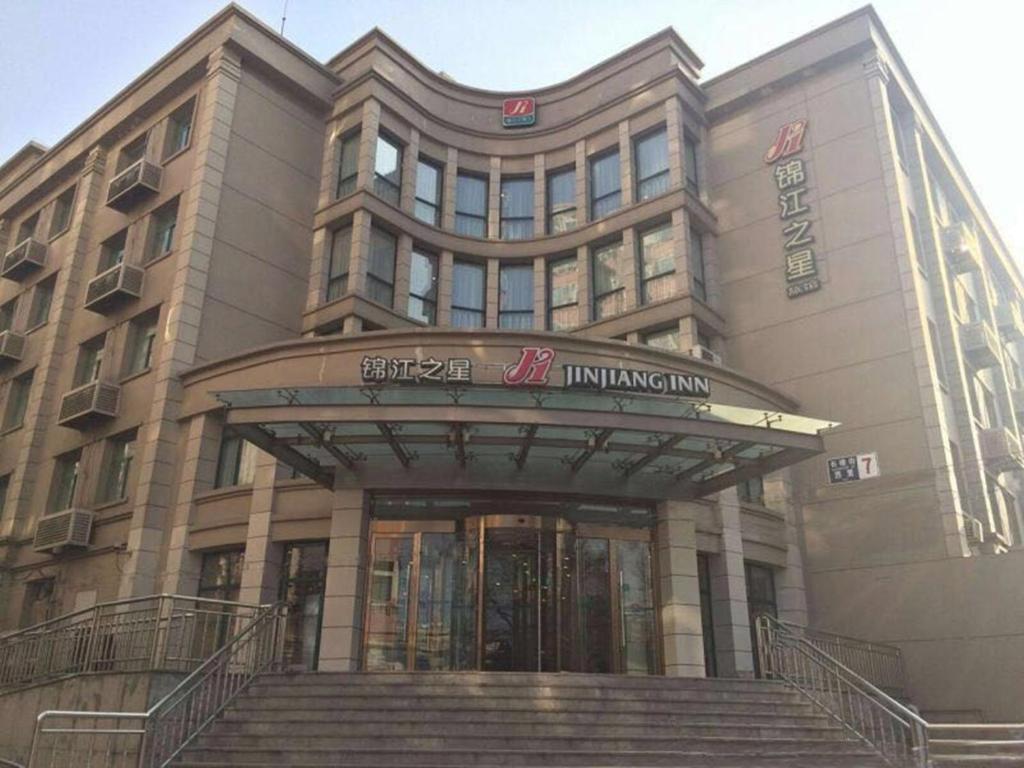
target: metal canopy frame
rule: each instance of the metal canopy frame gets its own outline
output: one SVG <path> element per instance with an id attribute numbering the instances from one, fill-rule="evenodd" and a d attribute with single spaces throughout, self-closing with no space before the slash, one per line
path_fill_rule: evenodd
<path id="1" fill-rule="evenodd" d="M 377 385 L 373 386 L 243 390 L 214 393 L 227 409 L 226 420 L 240 435 L 324 487 L 333 488 L 337 472 L 348 472 L 355 478 L 405 470 L 501 466 L 516 471 L 536 470 L 552 481 L 560 470 L 568 481 L 592 476 L 607 484 L 613 476 L 623 483 L 669 485 L 674 495 L 699 497 L 726 488 L 745 478 L 788 466 L 823 451 L 821 432 L 837 424 L 776 411 L 740 407 L 676 397 L 536 388 Z"/>

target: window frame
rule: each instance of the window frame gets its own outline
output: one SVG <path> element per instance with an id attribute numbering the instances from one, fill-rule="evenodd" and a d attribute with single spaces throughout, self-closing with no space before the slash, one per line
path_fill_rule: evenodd
<path id="1" fill-rule="evenodd" d="M 512 241 L 533 239 L 535 235 L 535 216 L 534 205 L 536 197 L 535 178 L 531 175 L 512 175 L 500 177 L 499 207 L 499 239 Z M 507 216 L 505 212 L 506 190 L 506 185 L 515 185 L 517 184 L 528 184 L 530 188 L 530 204 L 528 216 Z M 521 224 L 529 222 L 529 232 L 520 237 L 509 236 L 506 232 L 506 223 L 513 224 Z"/>
<path id="2" fill-rule="evenodd" d="M 488 235 L 489 189 L 489 177 L 468 171 L 458 171 L 456 177 L 456 190 L 454 231 L 459 235 L 486 239 Z M 462 179 L 483 183 L 484 189 L 484 202 L 482 214 L 470 213 L 459 208 L 459 182 Z M 460 221 L 466 220 L 478 222 L 482 225 L 482 234 L 465 231 L 460 227 Z"/>
<path id="3" fill-rule="evenodd" d="M 50 312 L 52 308 L 52 301 L 55 290 L 56 273 L 37 282 L 33 288 L 32 295 L 29 305 L 29 313 L 27 318 L 26 333 L 30 332 L 48 323 Z M 47 295 L 45 312 L 39 313 L 39 299 L 42 290 Z M 38 313 L 43 315 L 41 319 L 37 318 Z"/>
<path id="4" fill-rule="evenodd" d="M 499 275 L 498 327 L 503 328 L 521 330 L 533 330 L 535 310 L 534 312 L 535 289 L 534 270 L 532 262 L 524 263 L 499 263 Z M 530 275 L 530 305 L 528 309 L 504 309 L 504 298 L 506 293 L 503 289 L 502 283 L 511 270 Z M 529 322 L 526 326 L 515 325 L 506 325 L 506 320 L 529 317 Z"/>
<path id="5" fill-rule="evenodd" d="M 642 339 L 642 343 L 646 346 L 663 351 L 681 353 L 681 345 L 680 330 L 677 322 L 676 326 L 668 326 L 649 331 L 643 334 Z M 674 346 L 652 343 L 651 340 L 657 337 L 665 337 L 667 336 L 674 336 L 675 342 Z"/>
<path id="6" fill-rule="evenodd" d="M 374 194 L 383 200 L 397 207 L 400 203 L 404 152 L 405 147 L 398 139 L 386 131 L 379 130 L 374 147 L 373 188 Z M 395 150 L 396 156 L 396 167 L 394 171 L 398 180 L 392 180 L 378 169 L 377 164 L 380 147 L 382 143 Z"/>
<path id="7" fill-rule="evenodd" d="M 416 183 L 414 189 L 413 214 L 415 218 L 436 227 L 441 227 L 443 208 L 444 174 L 444 165 L 422 154 L 417 157 L 416 174 Z M 435 185 L 436 202 L 427 201 L 419 195 L 420 188 L 419 183 L 421 166 L 426 166 L 434 170 L 437 174 L 437 181 Z M 419 204 L 433 209 L 433 217 L 429 220 L 419 215 L 418 208 Z"/>
<path id="8" fill-rule="evenodd" d="M 621 155 L 618 145 L 594 155 L 588 159 L 589 195 L 589 204 L 590 220 L 595 221 L 610 215 L 623 207 L 622 198 L 622 178 Z M 594 173 L 595 166 L 599 163 L 609 159 L 614 156 L 616 158 L 618 169 L 618 185 L 614 190 L 604 193 L 599 196 L 595 194 Z M 613 197 L 618 197 L 618 202 L 614 207 L 600 214 L 597 213 L 598 204 Z"/>
<path id="9" fill-rule="evenodd" d="M 409 303 L 407 309 L 407 314 L 414 319 L 424 322 L 430 326 L 437 326 L 437 320 L 439 273 L 440 261 L 437 255 L 428 251 L 414 246 L 410 258 L 410 278 Z M 432 297 L 416 293 L 413 288 L 412 273 L 417 258 L 422 258 L 431 264 L 432 278 Z M 429 319 L 425 320 L 413 312 L 413 300 L 418 301 L 424 307 L 429 307 L 430 313 L 420 313 L 429 315 Z"/>
<path id="10" fill-rule="evenodd" d="M 124 501 L 129 497 L 127 492 L 130 475 L 136 454 L 137 430 L 132 430 L 107 438 L 104 450 L 101 478 L 96 490 L 96 504 L 111 504 Z M 114 477 L 115 468 L 117 473 Z"/>
<path id="11" fill-rule="evenodd" d="M 700 140 L 688 131 L 684 130 L 683 143 L 683 162 L 684 184 L 687 190 L 693 194 L 699 196 L 702 182 L 699 165 L 700 151 Z"/>
<path id="12" fill-rule="evenodd" d="M 0 423 L 0 432 L 5 433 L 18 429 L 23 426 L 35 373 L 34 368 L 10 379 L 6 388 L 3 419 Z M 18 399 L 13 398 L 16 392 L 18 395 Z"/>
<path id="13" fill-rule="evenodd" d="M 145 160 L 148 148 L 149 133 L 149 128 L 124 144 L 119 148 L 114 175 L 115 178 L 129 168 L 137 163 L 141 160 Z M 138 155 L 129 161 L 125 157 L 130 154 L 135 155 L 135 149 L 138 144 L 140 151 Z"/>
<path id="14" fill-rule="evenodd" d="M 625 258 L 624 253 L 624 243 L 620 240 L 615 240 L 598 245 L 591 246 L 589 250 L 590 264 L 590 278 L 592 293 L 591 303 L 592 307 L 592 317 L 595 322 L 620 315 L 626 311 L 625 304 L 625 284 L 624 275 L 620 273 L 618 267 L 616 271 L 617 279 L 622 284 L 615 288 L 599 294 L 597 285 L 597 269 L 598 257 L 601 252 L 614 247 L 618 248 L 617 260 L 621 263 L 617 265 L 620 269 Z M 622 307 L 617 311 L 607 314 L 603 314 L 598 310 L 602 299 L 619 294 L 623 298 L 615 304 Z"/>
<path id="15" fill-rule="evenodd" d="M 78 448 L 58 455 L 54 460 L 54 465 L 47 502 L 47 511 L 52 514 L 68 510 L 74 508 L 81 475 L 82 449 Z M 63 474 L 70 467 L 70 475 Z"/>
<path id="16" fill-rule="evenodd" d="M 124 263 L 127 254 L 128 246 L 128 227 L 124 227 L 102 241 L 100 247 L 96 275 L 102 274 Z M 112 248 L 111 243 L 116 240 L 123 240 L 119 251 Z"/>
<path id="17" fill-rule="evenodd" d="M 253 478 L 249 476 L 254 470 L 256 446 L 251 443 L 228 426 L 222 430 L 221 440 L 218 450 L 218 458 L 215 470 L 214 489 L 227 488 L 252 484 Z M 236 444 L 238 449 L 233 450 L 230 456 L 225 454 Z M 230 467 L 226 466 L 226 460 L 230 460 Z M 226 478 L 231 482 L 223 482 Z"/>
<path id="18" fill-rule="evenodd" d="M 706 259 L 704 249 L 704 235 L 691 226 L 688 232 L 689 239 L 688 244 L 688 263 L 691 275 L 691 284 L 690 289 L 691 293 L 703 302 L 707 302 L 708 298 L 706 267 Z M 696 242 L 697 248 L 693 248 Z"/>
<path id="19" fill-rule="evenodd" d="M 375 226 L 371 226 L 370 243 L 367 258 L 365 296 L 369 299 L 390 308 L 394 308 L 398 245 L 398 237 L 389 231 Z M 391 245 L 390 251 L 391 277 L 390 282 L 383 277 L 373 272 L 373 256 L 375 236 L 387 237 Z M 382 288 L 386 288 L 389 295 L 388 301 L 383 300 L 375 295 L 372 288 Z"/>
<path id="20" fill-rule="evenodd" d="M 0 304 L 0 333 L 7 331 L 13 331 L 18 309 L 20 303 L 21 295 L 19 294 Z"/>
<path id="21" fill-rule="evenodd" d="M 547 234 L 560 234 L 578 228 L 579 224 L 577 213 L 578 209 L 576 195 L 576 167 L 572 165 L 553 170 L 547 173 L 545 179 L 545 203 L 546 209 L 545 214 L 546 220 L 545 225 Z M 562 177 L 568 177 L 572 179 L 572 205 L 560 204 L 564 207 L 557 210 L 553 207 L 553 197 L 552 190 L 553 182 Z M 556 229 L 554 225 L 556 218 L 571 214 L 572 225 L 561 229 Z"/>
<path id="22" fill-rule="evenodd" d="M 74 369 L 72 383 L 72 389 L 77 389 L 98 381 L 102 370 L 107 337 L 107 331 L 98 335 L 79 344 Z M 85 378 L 87 369 L 92 369 L 91 378 Z M 86 366 L 86 363 L 91 354 L 92 359 Z"/>
<path id="23" fill-rule="evenodd" d="M 338 154 L 337 167 L 337 179 L 334 190 L 336 199 L 340 199 L 355 192 L 358 186 L 359 156 L 361 141 L 361 130 L 357 129 L 337 139 Z M 347 146 L 354 147 L 355 161 L 353 172 L 347 175 L 342 175 L 344 171 L 345 151 Z"/>
<path id="24" fill-rule="evenodd" d="M 663 222 L 637 232 L 638 262 L 638 272 L 640 280 L 640 290 L 641 304 L 645 305 L 671 298 L 677 294 L 674 277 L 677 271 L 674 246 L 673 228 L 671 222 Z M 645 273 L 647 251 L 644 242 L 645 238 L 656 233 L 667 233 L 667 240 L 660 240 L 656 243 L 666 242 L 670 243 L 671 259 L 671 268 L 666 271 L 656 273 L 648 277 Z M 671 282 L 671 288 L 667 294 L 659 298 L 652 298 L 649 294 L 649 286 L 656 282 Z"/>
<path id="25" fill-rule="evenodd" d="M 130 318 L 128 325 L 128 330 L 124 353 L 123 368 L 121 378 L 124 379 L 140 375 L 152 369 L 153 354 L 155 349 L 159 322 L 159 306 Z M 145 365 L 137 367 L 133 364 L 138 357 L 140 339 L 145 348 Z"/>
<path id="26" fill-rule="evenodd" d="M 52 242 L 64 234 L 70 229 L 74 213 L 74 209 L 77 193 L 77 183 L 62 191 L 52 202 L 51 218 L 48 235 L 48 240 Z M 65 210 L 66 214 L 61 226 L 56 228 L 58 210 Z"/>
<path id="27" fill-rule="evenodd" d="M 193 95 L 179 105 L 169 113 L 165 121 L 164 142 L 161 153 L 161 163 L 165 164 L 190 148 L 193 136 L 197 101 L 197 96 Z M 185 136 L 184 141 L 178 140 L 173 148 L 170 148 L 171 128 L 179 114 L 184 112 L 188 107 L 188 118 L 185 125 Z"/>
<path id="28" fill-rule="evenodd" d="M 487 277 L 487 268 L 486 264 L 466 259 L 455 259 L 453 263 L 453 271 L 451 309 L 451 327 L 480 328 L 486 327 Z M 478 271 L 482 276 L 479 308 L 456 304 L 456 294 L 455 287 L 457 283 L 455 276 L 459 269 L 465 267 Z M 456 312 L 472 313 L 479 316 L 480 320 L 479 325 L 467 325 L 455 323 Z"/>
<path id="29" fill-rule="evenodd" d="M 175 247 L 175 237 L 180 209 L 180 195 L 168 201 L 152 212 L 149 218 L 149 228 L 146 246 L 145 264 L 150 264 L 172 253 Z M 167 236 L 161 237 L 161 223 L 170 222 L 169 227 L 164 227 L 163 232 L 170 232 Z M 158 238 L 164 241 L 158 249 Z M 173 218 L 167 214 L 173 210 Z M 166 215 L 167 219 L 163 219 Z"/>
<path id="30" fill-rule="evenodd" d="M 577 254 L 568 256 L 549 258 L 546 263 L 547 321 L 547 328 L 554 332 L 571 330 L 580 326 L 578 281 L 579 277 L 579 260 Z M 576 289 L 573 295 L 573 301 L 556 304 L 555 302 L 553 274 L 556 267 L 572 262 L 576 280 L 572 286 Z M 557 311 L 574 308 L 576 317 L 573 324 L 556 327 L 554 318 Z"/>
<path id="31" fill-rule="evenodd" d="M 668 192 L 671 186 L 670 175 L 670 160 L 667 129 L 666 125 L 662 125 L 645 131 L 633 138 L 632 146 L 633 152 L 633 162 L 636 174 L 635 187 L 635 202 L 639 203 L 659 196 Z M 653 174 L 644 177 L 640 177 L 639 150 L 642 143 L 661 136 L 665 145 L 665 167 Z M 652 194 L 644 195 L 644 185 L 660 179 L 665 179 L 664 188 Z"/>

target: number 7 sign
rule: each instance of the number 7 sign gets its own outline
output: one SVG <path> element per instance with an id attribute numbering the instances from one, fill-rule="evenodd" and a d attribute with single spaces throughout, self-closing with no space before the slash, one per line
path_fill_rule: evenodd
<path id="1" fill-rule="evenodd" d="M 869 453 L 867 454 L 860 454 L 857 456 L 858 472 L 860 479 L 874 478 L 879 476 L 880 472 L 877 453 Z"/>

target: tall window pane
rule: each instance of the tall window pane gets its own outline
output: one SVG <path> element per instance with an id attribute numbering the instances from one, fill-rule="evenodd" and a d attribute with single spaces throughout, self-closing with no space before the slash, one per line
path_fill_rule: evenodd
<path id="1" fill-rule="evenodd" d="M 549 175 L 547 181 L 547 211 L 548 221 L 547 230 L 549 234 L 556 234 L 574 229 L 577 225 L 575 186 L 575 168 L 569 168 Z"/>
<path id="2" fill-rule="evenodd" d="M 75 195 L 75 187 L 71 187 L 63 192 L 54 202 L 49 233 L 51 239 L 64 232 L 69 227 L 70 223 Z"/>
<path id="3" fill-rule="evenodd" d="M 665 299 L 675 294 L 675 261 L 671 225 L 667 224 L 641 234 L 641 269 L 643 302 L 648 303 Z"/>
<path id="4" fill-rule="evenodd" d="M 592 254 L 592 267 L 594 295 L 594 319 L 598 320 L 619 314 L 625 310 L 624 276 L 627 268 L 624 262 L 622 242 L 618 242 L 595 249 Z"/>
<path id="5" fill-rule="evenodd" d="M 439 226 L 441 219 L 441 198 L 443 178 L 442 170 L 439 166 L 421 159 L 417 165 L 414 213 L 417 218 L 434 226 Z"/>
<path id="6" fill-rule="evenodd" d="M 101 503 L 110 502 L 126 498 L 128 494 L 128 479 L 135 453 L 135 431 L 128 434 L 115 437 L 108 441 L 97 501 Z"/>
<path id="7" fill-rule="evenodd" d="M 0 477 L 0 521 L 2 521 L 5 515 L 8 491 L 10 479 L 10 474 Z"/>
<path id="8" fill-rule="evenodd" d="M 534 233 L 533 209 L 534 199 L 534 187 L 532 178 L 515 178 L 513 179 L 503 179 L 501 185 L 501 238 L 510 240 L 532 238 Z"/>
<path id="9" fill-rule="evenodd" d="M 30 371 L 10 381 L 8 387 L 2 427 L 3 431 L 13 429 L 22 425 L 26 411 L 33 379 L 34 371 Z"/>
<path id="10" fill-rule="evenodd" d="M 334 231 L 332 238 L 332 244 L 328 269 L 328 278 L 326 296 L 327 302 L 338 298 L 346 292 L 350 261 L 352 230 L 351 226 Z"/>
<path id="11" fill-rule="evenodd" d="M 649 346 L 669 351 L 678 352 L 680 340 L 678 326 L 669 328 L 649 333 L 644 336 L 643 343 Z"/>
<path id="12" fill-rule="evenodd" d="M 127 346 L 126 345 L 123 376 L 133 375 L 149 369 L 152 365 L 158 319 L 159 315 L 158 311 L 148 312 L 141 316 L 134 318 L 129 324 Z"/>
<path id="13" fill-rule="evenodd" d="M 36 284 L 31 301 L 27 328 L 31 329 L 40 326 L 48 321 L 56 279 L 55 275 Z"/>
<path id="14" fill-rule="evenodd" d="M 436 256 L 413 250 L 411 257 L 410 278 L 410 290 L 408 312 L 410 316 L 429 325 L 436 325 L 437 291 L 437 282 L 438 276 Z"/>
<path id="15" fill-rule="evenodd" d="M 697 141 L 692 137 L 688 135 L 684 137 L 684 155 L 685 175 L 686 185 L 689 190 L 695 194 L 699 193 L 698 147 Z"/>
<path id="16" fill-rule="evenodd" d="M 703 236 L 691 228 L 690 232 L 689 263 L 692 276 L 693 294 L 702 300 L 707 300 L 705 261 L 703 249 Z"/>
<path id="17" fill-rule="evenodd" d="M 196 99 L 193 97 L 174 111 L 168 118 L 162 158 L 165 160 L 183 150 L 188 146 L 191 135 L 193 113 Z"/>
<path id="18" fill-rule="evenodd" d="M 101 369 L 106 338 L 103 334 L 80 345 L 73 381 L 73 387 L 79 387 L 97 380 Z"/>
<path id="19" fill-rule="evenodd" d="M 255 470 L 256 452 L 256 447 L 229 429 L 225 429 L 222 438 L 215 479 L 215 487 L 224 487 L 236 485 L 250 484 L 253 480 Z"/>
<path id="20" fill-rule="evenodd" d="M 0 306 L 0 332 L 7 331 L 12 329 L 15 315 L 18 303 L 18 297 L 16 297 Z"/>
<path id="21" fill-rule="evenodd" d="M 57 512 L 71 508 L 74 502 L 79 475 L 81 452 L 76 450 L 57 457 L 55 464 L 50 496 L 48 502 L 48 508 L 50 512 Z"/>
<path id="22" fill-rule="evenodd" d="M 389 307 L 393 306 L 394 294 L 394 283 L 397 243 L 396 237 L 387 232 L 375 228 L 371 230 L 371 235 L 367 276 L 367 294 L 369 298 Z"/>
<path id="23" fill-rule="evenodd" d="M 97 272 L 98 274 L 106 271 L 123 262 L 125 254 L 127 239 L 127 229 L 124 229 L 106 240 L 101 244 L 99 262 Z"/>
<path id="24" fill-rule="evenodd" d="M 642 201 L 664 193 L 669 189 L 669 166 L 667 134 L 664 128 L 656 132 L 637 139 L 635 143 L 635 159 L 637 175 L 637 200 Z"/>
<path id="25" fill-rule="evenodd" d="M 485 319 L 485 293 L 486 271 L 483 265 L 468 262 L 456 261 L 453 266 L 452 307 L 452 327 L 483 327 Z"/>
<path id="26" fill-rule="evenodd" d="M 153 213 L 151 218 L 149 238 L 146 256 L 147 261 L 152 261 L 171 252 L 174 246 L 174 239 L 180 199 L 176 197 Z"/>
<path id="27" fill-rule="evenodd" d="M 579 323 L 578 298 L 578 264 L 575 256 L 548 262 L 548 288 L 549 328 L 553 331 L 567 330 L 577 327 Z"/>
<path id="28" fill-rule="evenodd" d="M 533 264 L 525 265 L 502 265 L 499 272 L 499 328 L 533 329 Z"/>
<path id="29" fill-rule="evenodd" d="M 619 154 L 617 150 L 591 160 L 591 219 L 598 219 L 617 209 L 621 206 L 621 183 Z"/>
<path id="30" fill-rule="evenodd" d="M 402 151 L 398 143 L 383 135 L 379 135 L 376 143 L 374 190 L 377 195 L 395 205 L 399 204 L 401 175 Z"/>
<path id="31" fill-rule="evenodd" d="M 360 141 L 360 134 L 356 133 L 341 140 L 338 183 L 336 191 L 336 197 L 340 198 L 355 191 L 358 174 L 358 157 Z"/>
<path id="32" fill-rule="evenodd" d="M 460 234 L 481 237 L 487 237 L 487 200 L 488 184 L 486 179 L 466 174 L 459 174 L 457 178 L 456 191 L 456 210 L 455 231 Z"/>

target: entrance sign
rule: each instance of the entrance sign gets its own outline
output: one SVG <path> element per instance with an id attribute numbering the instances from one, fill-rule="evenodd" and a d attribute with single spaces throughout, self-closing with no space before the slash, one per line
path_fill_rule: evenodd
<path id="1" fill-rule="evenodd" d="M 710 383 L 707 377 L 697 375 L 666 373 L 655 371 L 579 365 L 564 365 L 566 389 L 576 388 L 673 395 L 692 397 L 710 397 Z"/>
<path id="2" fill-rule="evenodd" d="M 520 359 L 517 363 L 506 368 L 503 375 L 503 382 L 508 386 L 525 385 L 547 385 L 549 371 L 555 356 L 554 352 L 551 348 L 531 347 L 524 347 L 521 351 Z"/>
<path id="3" fill-rule="evenodd" d="M 531 126 L 536 123 L 536 103 L 534 97 L 520 97 L 504 100 L 502 104 L 502 127 L 507 128 L 515 128 Z"/>
<path id="4" fill-rule="evenodd" d="M 387 358 L 376 356 L 364 356 L 361 362 L 361 378 L 364 383 L 458 383 L 463 384 L 472 383 L 472 361 L 467 358 L 448 358 L 441 360 L 431 357 L 425 359 L 407 358 Z"/>
<path id="5" fill-rule="evenodd" d="M 832 458 L 827 460 L 829 483 L 836 484 L 874 478 L 880 476 L 877 452 Z"/>

